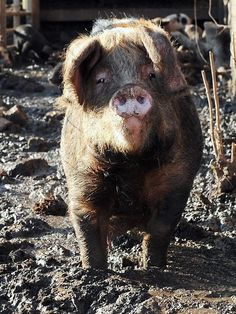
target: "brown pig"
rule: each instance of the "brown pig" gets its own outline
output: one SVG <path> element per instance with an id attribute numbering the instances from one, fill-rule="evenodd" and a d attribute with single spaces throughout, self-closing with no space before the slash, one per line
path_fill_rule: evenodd
<path id="1" fill-rule="evenodd" d="M 107 264 L 107 239 L 111 231 L 114 230 L 113 221 L 118 221 L 119 228 L 136 226 L 144 232 L 142 261 L 145 268 L 151 265 L 162 267 L 166 264 L 167 251 L 171 236 L 183 212 L 192 186 L 193 180 L 199 167 L 202 153 L 202 138 L 200 125 L 197 113 L 184 78 L 177 63 L 175 53 L 165 32 L 150 21 L 141 20 L 121 24 L 93 35 L 81 37 L 74 40 L 67 49 L 63 75 L 64 85 L 63 94 L 59 101 L 67 107 L 61 141 L 61 154 L 68 185 L 69 197 L 69 210 L 79 244 L 80 253 L 83 267 L 105 268 Z"/>

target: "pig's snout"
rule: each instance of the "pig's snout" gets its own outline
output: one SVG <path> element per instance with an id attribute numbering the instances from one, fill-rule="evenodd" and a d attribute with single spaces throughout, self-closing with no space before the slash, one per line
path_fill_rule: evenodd
<path id="1" fill-rule="evenodd" d="M 122 88 L 117 92 L 115 94 L 112 98 L 110 103 L 111 107 L 115 110 L 118 115 L 124 118 L 126 118 L 134 116 L 142 120 L 149 111 L 152 105 L 152 98 L 150 94 L 145 90 L 141 87 L 132 85 L 132 86 L 128 85 L 128 86 Z"/>

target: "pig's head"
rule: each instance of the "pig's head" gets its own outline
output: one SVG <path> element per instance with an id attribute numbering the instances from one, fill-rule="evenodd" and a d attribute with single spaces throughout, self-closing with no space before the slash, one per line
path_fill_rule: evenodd
<path id="1" fill-rule="evenodd" d="M 72 42 L 67 51 L 64 67 L 64 90 L 63 94 L 73 106 L 80 107 L 83 114 L 83 120 L 89 130 L 88 138 L 97 145 L 112 146 L 116 151 L 131 152 L 140 151 L 149 144 L 152 134 L 156 133 L 160 136 L 165 136 L 173 128 L 175 112 L 170 100 L 186 88 L 186 83 L 177 63 L 172 46 L 165 32 L 157 26 L 148 21 L 133 21 L 126 24 L 122 24 L 93 36 L 79 38 Z"/>

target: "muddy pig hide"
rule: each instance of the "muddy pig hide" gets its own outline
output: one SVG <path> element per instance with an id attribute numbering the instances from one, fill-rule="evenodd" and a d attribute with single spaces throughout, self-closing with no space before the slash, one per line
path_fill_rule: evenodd
<path id="1" fill-rule="evenodd" d="M 138 20 L 116 26 L 93 35 L 80 37 L 74 40 L 67 49 L 63 72 L 63 94 L 59 100 L 67 109 L 61 139 L 61 155 L 68 186 L 70 215 L 78 240 L 81 258 L 83 267 L 107 268 L 107 241 L 111 230 L 135 227 L 144 232 L 143 244 L 142 264 L 145 268 L 151 265 L 162 267 L 166 264 L 167 251 L 171 236 L 185 207 L 192 185 L 194 177 L 199 167 L 202 153 L 202 134 L 197 113 L 184 78 L 177 63 L 175 53 L 165 32 L 150 21 Z M 117 218 L 119 227 L 111 225 Z"/>

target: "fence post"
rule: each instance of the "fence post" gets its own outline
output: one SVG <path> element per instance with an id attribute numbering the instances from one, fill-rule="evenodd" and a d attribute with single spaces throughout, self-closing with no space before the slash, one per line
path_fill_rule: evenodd
<path id="1" fill-rule="evenodd" d="M 0 0 L 0 46 L 4 46 L 2 47 L 6 48 L 6 9 L 5 0 Z"/>
<path id="2" fill-rule="evenodd" d="M 40 4 L 39 0 L 30 0 L 32 1 L 31 6 L 31 10 L 32 24 L 35 28 L 39 29 L 40 27 Z"/>
<path id="3" fill-rule="evenodd" d="M 232 0 L 230 1 L 229 2 L 229 23 L 231 31 L 231 66 L 232 82 L 232 86 L 231 90 L 233 101 L 236 101 L 236 0 Z"/>

